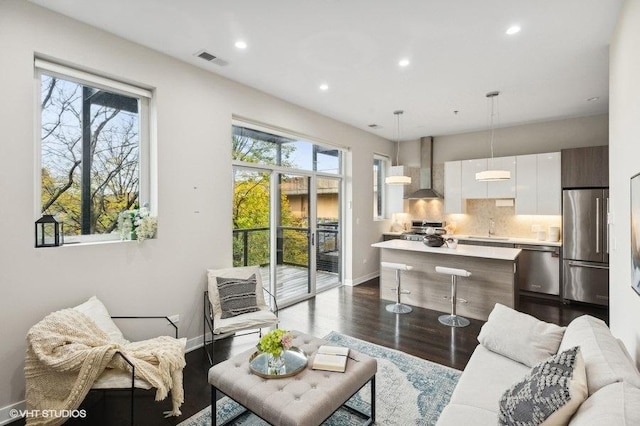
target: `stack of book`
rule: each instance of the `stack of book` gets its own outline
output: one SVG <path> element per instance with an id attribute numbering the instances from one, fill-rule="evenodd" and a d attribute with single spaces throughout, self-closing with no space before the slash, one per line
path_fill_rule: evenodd
<path id="1" fill-rule="evenodd" d="M 313 369 L 330 371 L 343 372 L 345 371 L 349 352 L 349 348 L 335 346 L 323 345 L 319 347 L 314 359 L 312 366 Z"/>

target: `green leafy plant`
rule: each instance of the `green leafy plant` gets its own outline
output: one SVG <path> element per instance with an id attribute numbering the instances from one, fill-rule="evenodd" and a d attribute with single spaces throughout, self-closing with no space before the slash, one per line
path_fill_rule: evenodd
<path id="1" fill-rule="evenodd" d="M 267 333 L 262 337 L 257 345 L 257 349 L 262 352 L 268 353 L 274 356 L 280 356 L 283 351 L 291 348 L 293 341 L 293 335 L 288 330 L 276 329 Z"/>

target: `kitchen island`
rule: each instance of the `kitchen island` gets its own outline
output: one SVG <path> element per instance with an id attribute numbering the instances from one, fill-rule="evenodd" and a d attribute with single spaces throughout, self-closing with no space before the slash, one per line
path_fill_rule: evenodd
<path id="1" fill-rule="evenodd" d="M 402 289 L 412 293 L 402 295 L 402 302 L 414 306 L 450 313 L 451 277 L 434 272 L 436 266 L 464 269 L 472 273 L 471 277 L 458 279 L 457 297 L 466 301 L 457 305 L 457 313 L 462 316 L 486 321 L 495 304 L 499 303 L 517 309 L 517 260 L 521 250 L 512 248 L 460 245 L 455 248 L 439 247 L 429 247 L 421 242 L 400 240 L 390 240 L 371 245 L 381 249 L 380 260 L 387 262 L 404 263 L 414 268 L 402 273 Z M 391 302 L 395 301 L 395 292 L 391 289 L 395 287 L 395 271 L 382 268 L 380 279 L 380 298 Z"/>

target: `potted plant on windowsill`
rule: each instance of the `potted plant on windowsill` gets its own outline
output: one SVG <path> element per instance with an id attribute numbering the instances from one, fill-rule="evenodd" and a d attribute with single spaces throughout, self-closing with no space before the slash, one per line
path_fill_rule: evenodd
<path id="1" fill-rule="evenodd" d="M 150 215 L 149 209 L 146 206 L 139 209 L 128 210 L 121 212 L 118 218 L 118 229 L 122 240 L 136 240 L 139 242 L 149 239 L 154 238 L 157 231 L 157 218 Z"/>

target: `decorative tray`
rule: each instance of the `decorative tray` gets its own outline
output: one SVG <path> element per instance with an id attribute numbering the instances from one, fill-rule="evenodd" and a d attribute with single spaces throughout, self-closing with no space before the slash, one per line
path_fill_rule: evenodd
<path id="1" fill-rule="evenodd" d="M 284 365 L 277 370 L 269 368 L 268 361 L 270 357 L 269 354 L 257 351 L 250 356 L 249 360 L 249 369 L 255 374 L 260 377 L 268 379 L 275 379 L 291 377 L 299 373 L 304 370 L 308 363 L 308 358 L 304 351 L 296 347 L 291 347 L 291 349 L 283 351 L 281 356 L 284 361 Z"/>

